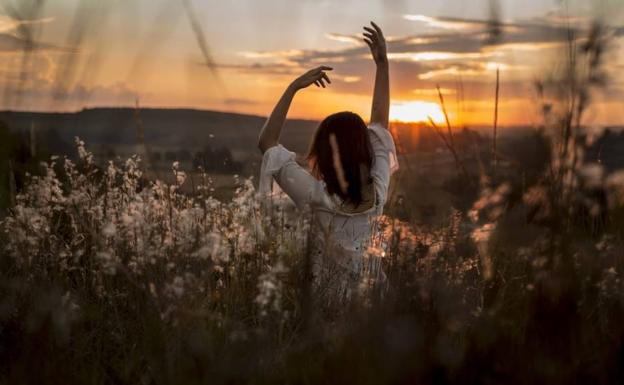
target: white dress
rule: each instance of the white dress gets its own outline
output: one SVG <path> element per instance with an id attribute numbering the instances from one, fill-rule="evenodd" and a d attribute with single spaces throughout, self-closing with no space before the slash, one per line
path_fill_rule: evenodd
<path id="1" fill-rule="evenodd" d="M 371 171 L 374 190 L 374 203 L 371 208 L 360 212 L 346 212 L 340 209 L 340 199 L 328 193 L 324 182 L 317 179 L 295 161 L 295 153 L 289 151 L 281 145 L 274 146 L 266 151 L 263 157 L 260 178 L 260 193 L 264 195 L 272 193 L 273 178 L 300 210 L 310 209 L 316 226 L 313 236 L 312 255 L 312 268 L 315 278 L 319 278 L 323 270 L 326 274 L 330 269 L 337 277 L 343 290 L 349 290 L 345 281 L 359 279 L 364 271 L 375 270 L 378 275 L 380 268 L 368 266 L 367 251 L 375 234 L 377 219 L 383 212 L 383 207 L 387 200 L 390 177 L 398 168 L 395 143 L 390 132 L 379 124 L 372 124 L 367 128 L 374 156 Z"/>

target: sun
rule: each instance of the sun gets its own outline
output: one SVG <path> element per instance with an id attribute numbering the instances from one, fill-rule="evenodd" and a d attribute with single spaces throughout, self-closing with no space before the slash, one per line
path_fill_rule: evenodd
<path id="1" fill-rule="evenodd" d="M 445 118 L 442 110 L 438 104 L 430 102 L 420 101 L 411 101 L 407 102 L 396 102 L 391 104 L 390 111 L 390 120 L 407 123 L 428 122 L 430 117 L 436 123 L 441 123 L 445 121 Z"/>

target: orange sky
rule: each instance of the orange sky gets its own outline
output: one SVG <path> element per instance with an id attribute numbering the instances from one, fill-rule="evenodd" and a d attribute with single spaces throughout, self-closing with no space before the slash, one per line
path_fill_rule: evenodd
<path id="1" fill-rule="evenodd" d="M 338 110 L 351 110 L 368 117 L 374 68 L 365 45 L 356 38 L 363 24 L 373 17 L 385 30 L 389 41 L 393 103 L 392 118 L 403 120 L 424 120 L 430 115 L 441 121 L 436 85 L 442 88 L 451 119 L 458 125 L 487 125 L 493 121 L 496 68 L 501 71 L 500 118 L 501 125 L 538 124 L 540 106 L 533 83 L 559 68 L 565 49 L 563 38 L 569 25 L 579 37 L 587 35 L 588 15 L 609 14 L 610 47 L 603 67 L 609 78 L 607 89 L 594 96 L 587 123 L 622 124 L 619 101 L 623 95 L 621 43 L 624 29 L 619 27 L 620 3 L 604 0 L 591 7 L 588 1 L 570 1 L 565 16 L 562 10 L 538 0 L 498 2 L 498 33 L 492 34 L 490 1 L 447 0 L 431 3 L 403 0 L 327 0 L 323 1 L 285 0 L 210 2 L 190 1 L 191 9 L 167 0 L 139 0 L 96 2 L 77 0 L 55 0 L 38 9 L 24 8 L 0 16 L 0 82 L 3 108 L 27 110 L 72 110 L 100 106 L 132 106 L 137 98 L 146 107 L 190 107 L 266 115 L 289 82 L 299 73 L 323 63 L 334 67 L 330 89 L 308 89 L 297 96 L 290 116 L 317 119 Z M 35 47 L 25 57 L 23 47 Z M 35 38 L 31 46 L 24 40 L 30 36 Z"/>

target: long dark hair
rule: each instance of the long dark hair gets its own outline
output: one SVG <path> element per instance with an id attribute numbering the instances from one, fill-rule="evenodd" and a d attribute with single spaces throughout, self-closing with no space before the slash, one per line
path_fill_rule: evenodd
<path id="1" fill-rule="evenodd" d="M 340 112 L 329 116 L 321 122 L 313 138 L 308 155 L 308 160 L 311 164 L 313 174 L 325 181 L 328 193 L 337 195 L 344 201 L 357 206 L 363 202 L 362 191 L 363 183 L 371 184 L 370 170 L 373 162 L 371 145 L 367 132 L 367 126 L 360 116 L 351 112 Z"/>

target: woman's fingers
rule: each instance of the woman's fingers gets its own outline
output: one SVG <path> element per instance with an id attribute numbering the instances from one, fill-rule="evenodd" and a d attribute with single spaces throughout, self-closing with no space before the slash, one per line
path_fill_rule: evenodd
<path id="1" fill-rule="evenodd" d="M 363 39 L 367 45 L 368 45 L 375 60 L 382 59 L 386 54 L 386 42 L 381 29 L 378 25 L 371 21 L 370 26 L 372 27 L 366 26 L 363 27 Z"/>
<path id="2" fill-rule="evenodd" d="M 320 66 L 310 70 L 303 75 L 298 79 L 299 83 L 302 85 L 302 89 L 313 84 L 319 87 L 326 88 L 327 84 L 331 84 L 331 82 L 325 71 L 330 71 L 334 68 L 327 66 Z"/>
<path id="3" fill-rule="evenodd" d="M 375 40 L 379 40 L 382 38 L 380 34 L 375 30 L 367 27 L 364 27 L 365 32 L 364 33 L 364 34 L 369 36 L 373 39 Z"/>
<path id="4" fill-rule="evenodd" d="M 331 82 L 327 74 L 323 71 L 322 71 L 317 74 L 316 73 L 316 77 L 315 82 L 318 82 L 322 88 L 326 88 L 326 84 L 324 83 L 331 84 Z"/>
<path id="5" fill-rule="evenodd" d="M 379 40 L 374 37 L 374 36 L 370 34 L 365 33 L 362 35 L 372 41 L 377 41 Z"/>
<path id="6" fill-rule="evenodd" d="M 367 38 L 376 43 L 378 43 L 379 42 L 379 38 L 377 36 L 367 33 L 363 33 L 363 36 L 367 37 Z"/>
<path id="7" fill-rule="evenodd" d="M 328 71 L 332 71 L 333 69 L 332 67 L 326 66 L 320 66 L 316 68 L 312 71 L 319 73 L 317 72 Z"/>
<path id="8" fill-rule="evenodd" d="M 372 21 L 370 22 L 373 27 L 379 36 L 383 36 L 383 33 L 381 29 L 377 24 Z"/>
<path id="9" fill-rule="evenodd" d="M 373 35 L 377 35 L 378 34 L 377 30 L 374 29 L 369 27 L 364 26 L 363 29 L 367 31 L 369 33 Z"/>
<path id="10" fill-rule="evenodd" d="M 367 36 L 366 36 L 362 39 L 372 48 L 376 46 L 378 46 L 378 42 L 373 40 L 373 39 Z"/>
<path id="11" fill-rule="evenodd" d="M 322 76 L 320 75 L 316 75 L 311 79 L 310 84 L 314 84 L 318 87 L 326 88 L 324 87 L 326 87 Z"/>

